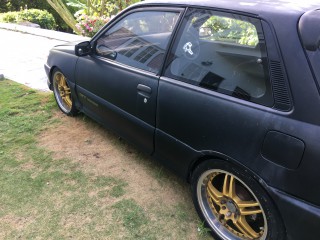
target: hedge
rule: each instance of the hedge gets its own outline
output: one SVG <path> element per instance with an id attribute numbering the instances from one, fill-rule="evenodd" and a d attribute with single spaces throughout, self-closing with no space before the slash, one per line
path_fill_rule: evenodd
<path id="1" fill-rule="evenodd" d="M 50 29 L 54 29 L 56 28 L 56 24 L 55 20 L 52 15 L 48 11 L 44 10 L 34 9 L 27 9 L 29 10 L 25 10 L 13 12 L 9 12 L 0 14 L 0 22 L 13 23 L 17 23 L 21 22 L 26 21 L 34 23 L 39 24 L 41 28 Z"/>

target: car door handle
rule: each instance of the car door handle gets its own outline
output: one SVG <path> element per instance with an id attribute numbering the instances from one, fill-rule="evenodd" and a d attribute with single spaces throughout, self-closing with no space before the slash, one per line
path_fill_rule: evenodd
<path id="1" fill-rule="evenodd" d="M 139 91 L 150 94 L 152 93 L 152 89 L 151 88 L 147 86 L 142 84 L 138 84 L 137 89 Z"/>

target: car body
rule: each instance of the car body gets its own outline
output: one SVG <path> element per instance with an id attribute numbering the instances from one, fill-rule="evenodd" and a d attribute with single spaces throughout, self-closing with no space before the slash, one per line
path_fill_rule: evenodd
<path id="1" fill-rule="evenodd" d="M 320 93 L 319 47 L 320 31 L 320 1 L 269 1 L 249 0 L 244 2 L 231 0 L 203 1 L 143 1 L 128 8 L 113 19 L 88 42 L 73 43 L 57 46 L 51 50 L 45 67 L 48 77 L 48 86 L 54 92 L 59 106 L 64 113 L 71 115 L 81 111 L 134 144 L 191 183 L 195 205 L 200 216 L 211 229 L 217 239 L 318 239 L 317 232 L 320 225 Z"/>

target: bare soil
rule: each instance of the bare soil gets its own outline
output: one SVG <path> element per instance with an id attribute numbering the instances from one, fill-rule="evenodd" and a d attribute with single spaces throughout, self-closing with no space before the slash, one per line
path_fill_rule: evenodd
<path id="1" fill-rule="evenodd" d="M 186 205 L 188 210 L 194 213 L 189 186 L 184 180 L 178 178 L 159 164 L 154 160 L 138 151 L 124 140 L 112 133 L 104 129 L 103 127 L 82 115 L 74 118 L 66 116 L 59 112 L 54 117 L 58 119 L 59 124 L 55 124 L 55 126 L 45 130 L 40 136 L 38 140 L 40 146 L 52 152 L 54 159 L 66 158 L 80 165 L 81 170 L 87 173 L 101 176 L 110 176 L 122 179 L 128 183 L 125 194 L 126 198 L 132 198 L 144 209 L 161 204 L 161 206 L 173 206 L 182 203 Z M 191 223 L 193 230 L 191 230 L 188 239 L 197 239 L 197 225 L 198 219 L 195 213 L 190 214 L 195 217 L 194 223 Z M 174 226 L 167 226 L 168 230 Z M 154 216 L 148 216 L 152 219 Z M 110 202 L 110 199 L 105 200 Z"/>

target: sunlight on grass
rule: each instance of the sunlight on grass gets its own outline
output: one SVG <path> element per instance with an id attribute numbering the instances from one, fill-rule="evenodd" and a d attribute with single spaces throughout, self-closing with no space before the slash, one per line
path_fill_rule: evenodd
<path id="1" fill-rule="evenodd" d="M 196 227 L 198 219 L 190 213 L 189 208 L 182 202 L 167 206 L 154 200 L 155 204 L 149 203 L 141 206 L 127 194 L 130 187 L 130 179 L 125 178 L 128 182 L 115 176 L 98 175 L 84 171 L 78 163 L 66 158 L 54 158 L 50 152 L 38 146 L 37 137 L 41 132 L 58 125 L 60 120 L 54 117 L 57 106 L 51 93 L 40 93 L 7 80 L 0 82 L 0 190 L 0 239 L 160 239 L 195 239 L 187 235 L 191 225 Z M 151 174 L 159 181 L 164 182 L 171 181 L 168 172 L 158 167 L 147 167 L 148 171 L 155 171 Z M 196 239 L 209 239 L 208 236 L 197 235 Z M 79 117 L 79 121 L 89 121 L 84 117 Z M 149 189 L 140 189 L 145 192 Z M 141 164 L 141 160 L 136 161 Z"/>

